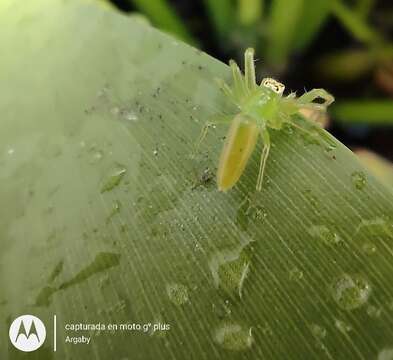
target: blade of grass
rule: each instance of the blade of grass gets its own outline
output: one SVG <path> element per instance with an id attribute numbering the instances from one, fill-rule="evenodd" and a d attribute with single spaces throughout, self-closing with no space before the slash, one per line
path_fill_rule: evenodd
<path id="1" fill-rule="evenodd" d="M 280 67 L 284 66 L 286 62 L 292 47 L 294 35 L 296 31 L 296 27 L 301 16 L 303 8 L 304 0 L 293 0 L 289 1 L 285 0 L 274 0 L 271 7 L 269 19 L 268 21 L 269 25 L 268 46 L 266 50 L 266 54 L 268 62 L 276 67 Z"/>
<path id="2" fill-rule="evenodd" d="M 331 8 L 333 13 L 340 21 L 345 28 L 351 33 L 353 37 L 362 42 L 369 45 L 374 45 L 382 43 L 382 39 L 378 33 L 373 29 L 354 11 L 345 5 L 339 0 L 331 0 Z"/>
<path id="3" fill-rule="evenodd" d="M 152 23 L 154 25 L 162 30 L 172 34 L 185 41 L 191 44 L 195 45 L 197 42 L 180 18 L 166 0 L 127 0 L 133 3 L 138 9 L 140 11 L 146 15 Z"/>
<path id="4" fill-rule="evenodd" d="M 356 5 L 356 12 L 360 17 L 364 19 L 367 18 L 370 12 L 375 4 L 375 0 L 358 0 L 357 4 Z"/>
<path id="5" fill-rule="evenodd" d="M 297 50 L 302 50 L 306 48 L 313 40 L 327 19 L 329 15 L 330 11 L 329 0 L 305 0 L 302 13 L 298 22 L 296 30 L 293 48 Z"/>
<path id="6" fill-rule="evenodd" d="M 356 123 L 379 124 L 393 124 L 393 101 L 389 100 L 349 100 L 347 101 L 337 102 L 331 109 L 332 116 L 338 121 L 346 123 Z"/>
<path id="7" fill-rule="evenodd" d="M 330 80 L 341 81 L 352 81 L 368 73 L 373 67 L 375 63 L 375 59 L 372 52 L 366 49 L 360 50 L 354 50 L 352 49 L 341 52 L 329 54 L 325 55 L 318 60 L 315 66 L 315 72 Z"/>
<path id="8" fill-rule="evenodd" d="M 391 62 L 393 58 L 393 46 L 385 45 L 382 47 L 367 49 L 352 49 L 325 55 L 318 60 L 315 66 L 316 72 L 330 80 L 339 81 L 352 81 L 360 77 L 365 75 L 373 69 L 378 64 L 383 64 Z"/>
<path id="9" fill-rule="evenodd" d="M 212 23 L 216 31 L 220 38 L 224 38 L 231 30 L 234 25 L 234 8 L 231 0 L 204 0 L 205 5 Z"/>
<path id="10" fill-rule="evenodd" d="M 264 0 L 238 0 L 238 17 L 239 23 L 243 26 L 250 26 L 258 22 L 262 17 L 264 6 Z"/>

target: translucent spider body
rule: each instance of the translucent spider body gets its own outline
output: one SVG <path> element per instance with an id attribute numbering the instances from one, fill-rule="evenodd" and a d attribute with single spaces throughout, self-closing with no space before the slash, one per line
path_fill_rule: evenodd
<path id="1" fill-rule="evenodd" d="M 222 80 L 219 81 L 220 88 L 240 111 L 232 116 L 222 116 L 215 123 L 231 123 L 220 157 L 217 174 L 217 182 L 219 191 L 226 191 L 233 187 L 239 179 L 244 170 L 260 136 L 263 142 L 263 149 L 261 154 L 259 171 L 256 188 L 259 192 L 262 188 L 264 173 L 271 145 L 269 132 L 269 128 L 279 130 L 287 123 L 306 132 L 310 132 L 294 121 L 292 115 L 298 113 L 300 109 L 307 108 L 320 111 L 326 111 L 327 106 L 331 104 L 334 100 L 333 96 L 323 89 L 314 89 L 297 98 L 293 92 L 284 98 L 283 93 L 286 86 L 271 78 L 264 78 L 259 86 L 256 82 L 254 60 L 254 50 L 250 48 L 245 51 L 245 72 L 244 77 L 237 64 L 231 59 L 230 64 L 233 77 L 233 86 L 231 87 Z M 208 121 L 203 128 L 198 144 L 199 145 L 206 135 L 208 130 L 212 123 Z M 313 103 L 318 98 L 323 100 L 323 103 Z"/>

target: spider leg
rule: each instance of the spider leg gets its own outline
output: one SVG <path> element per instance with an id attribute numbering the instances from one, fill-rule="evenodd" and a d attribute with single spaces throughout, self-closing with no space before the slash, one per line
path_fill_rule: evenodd
<path id="1" fill-rule="evenodd" d="M 233 103 L 237 105 L 238 103 L 236 92 L 234 93 L 232 89 L 230 87 L 224 80 L 217 78 L 215 80 L 220 88 L 223 92 Z"/>
<path id="2" fill-rule="evenodd" d="M 271 145 L 269 131 L 265 128 L 261 130 L 261 134 L 262 138 L 264 144 L 263 149 L 261 154 L 259 171 L 257 181 L 256 190 L 261 192 L 263 181 L 265 168 L 266 164 L 269 154 Z"/>
<path id="3" fill-rule="evenodd" d="M 312 131 L 309 130 L 305 128 L 293 121 L 290 121 L 291 126 L 292 126 L 306 133 L 311 136 L 315 137 L 317 134 Z"/>
<path id="4" fill-rule="evenodd" d="M 247 89 L 250 91 L 254 90 L 256 86 L 255 63 L 254 65 L 254 49 L 252 48 L 248 48 L 245 52 L 244 58 L 245 66 L 245 81 Z"/>
<path id="5" fill-rule="evenodd" d="M 334 140 L 330 137 L 328 133 L 322 130 L 324 129 L 317 124 L 319 123 L 312 123 L 314 124 L 314 128 L 316 132 L 311 131 L 292 121 L 288 122 L 296 128 L 304 132 L 313 137 L 317 137 L 318 136 L 322 139 L 328 144 L 333 147 L 337 146 Z"/>
<path id="6" fill-rule="evenodd" d="M 234 84 L 233 88 L 234 90 L 233 92 L 235 97 L 238 101 L 246 95 L 247 95 L 247 89 L 245 81 L 243 76 L 239 67 L 234 60 L 230 60 L 229 63 L 232 73 Z"/>
<path id="7" fill-rule="evenodd" d="M 312 89 L 311 91 L 307 92 L 301 96 L 297 99 L 299 103 L 303 106 L 307 107 L 308 106 L 322 110 L 326 110 L 327 106 L 329 106 L 334 101 L 334 97 L 325 90 L 323 89 Z M 317 98 L 323 99 L 324 103 L 321 104 L 313 103 L 314 100 L 319 99 Z"/>
<path id="8" fill-rule="evenodd" d="M 194 158 L 200 147 L 202 143 L 206 137 L 210 128 L 215 126 L 217 124 L 221 124 L 228 123 L 233 120 L 233 116 L 231 115 L 219 115 L 217 116 L 213 116 L 209 121 L 205 122 L 205 123 L 195 144 L 193 153 L 192 154 L 192 158 Z"/>

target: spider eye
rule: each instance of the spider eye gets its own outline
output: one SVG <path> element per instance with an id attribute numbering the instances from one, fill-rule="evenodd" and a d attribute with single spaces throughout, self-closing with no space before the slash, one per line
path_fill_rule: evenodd
<path id="1" fill-rule="evenodd" d="M 283 84 L 271 78 L 265 78 L 264 80 L 263 78 L 261 85 L 268 88 L 274 92 L 280 95 L 282 95 L 284 91 L 285 87 Z"/>

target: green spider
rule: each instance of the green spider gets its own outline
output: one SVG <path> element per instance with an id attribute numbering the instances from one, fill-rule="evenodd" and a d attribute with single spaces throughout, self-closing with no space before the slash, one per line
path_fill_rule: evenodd
<path id="1" fill-rule="evenodd" d="M 239 179 L 243 172 L 251 155 L 255 148 L 259 135 L 261 135 L 264 146 L 261 154 L 259 171 L 256 189 L 261 192 L 266 163 L 268 158 L 271 144 L 269 132 L 269 128 L 279 130 L 283 128 L 284 124 L 289 124 L 306 132 L 310 132 L 294 121 L 292 116 L 302 109 L 309 109 L 320 112 L 325 112 L 327 107 L 334 101 L 334 97 L 323 89 L 314 89 L 297 98 L 294 92 L 283 98 L 285 86 L 281 83 L 271 78 L 264 78 L 259 87 L 256 83 L 254 60 L 254 49 L 248 48 L 245 52 L 245 75 L 243 76 L 237 64 L 232 59 L 229 64 L 232 70 L 233 80 L 233 87 L 228 86 L 223 80 L 218 80 L 220 87 L 225 94 L 238 108 L 239 112 L 233 116 L 221 117 L 219 123 L 231 123 L 220 157 L 217 174 L 217 182 L 219 191 L 226 191 L 233 187 Z M 198 147 L 205 137 L 209 128 L 216 123 L 207 122 L 203 128 L 197 146 Z M 313 103 L 318 98 L 325 101 L 322 103 Z"/>

